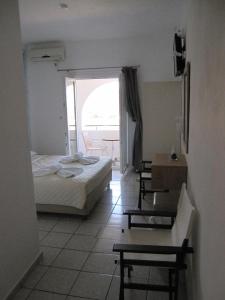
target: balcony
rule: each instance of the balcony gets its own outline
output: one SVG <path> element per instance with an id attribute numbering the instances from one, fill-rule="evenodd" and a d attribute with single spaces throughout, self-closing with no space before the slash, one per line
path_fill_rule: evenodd
<path id="1" fill-rule="evenodd" d="M 112 158 L 114 166 L 119 166 L 120 158 L 120 131 L 119 122 L 120 118 L 119 111 L 119 83 L 118 78 L 108 78 L 104 79 L 68 79 L 66 83 L 67 89 L 67 113 L 68 135 L 69 147 L 67 147 L 67 151 L 73 154 L 78 151 L 82 152 L 87 155 L 108 156 Z"/>
<path id="2" fill-rule="evenodd" d="M 71 153 L 75 153 L 77 151 L 81 151 L 86 155 L 107 156 L 111 157 L 113 162 L 113 167 L 119 167 L 120 159 L 120 142 L 119 125 L 114 125 L 108 124 L 106 125 L 97 124 L 93 125 L 84 125 L 82 131 L 78 132 L 76 137 L 75 125 L 69 125 L 69 137 Z"/>

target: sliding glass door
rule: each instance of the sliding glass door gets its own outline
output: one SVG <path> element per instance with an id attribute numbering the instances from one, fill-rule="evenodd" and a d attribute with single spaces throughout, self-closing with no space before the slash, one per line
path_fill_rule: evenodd
<path id="1" fill-rule="evenodd" d="M 119 70 L 113 73 L 115 76 L 92 74 L 92 79 L 88 71 L 84 74 L 74 74 L 74 78 L 68 76 L 65 81 L 66 85 L 66 100 L 65 104 L 67 119 L 67 128 L 65 131 L 67 153 L 72 155 L 74 152 L 80 151 L 87 155 L 108 156 L 112 158 L 114 169 L 120 169 L 121 174 L 126 172 L 130 162 L 131 150 L 130 128 L 132 123 L 129 119 L 125 104 L 124 85 Z"/>
<path id="2" fill-rule="evenodd" d="M 75 80 L 71 78 L 66 78 L 66 103 L 67 125 L 67 129 L 65 133 L 66 149 L 67 154 L 73 155 L 73 154 L 77 152 L 77 136 L 76 115 L 76 106 L 75 102 L 76 92 Z"/>

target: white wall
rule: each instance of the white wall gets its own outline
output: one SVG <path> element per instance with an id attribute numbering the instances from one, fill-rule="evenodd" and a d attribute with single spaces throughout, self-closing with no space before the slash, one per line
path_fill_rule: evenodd
<path id="1" fill-rule="evenodd" d="M 173 62 L 172 53 L 173 35 L 172 34 L 165 34 L 162 36 L 156 34 L 155 36 L 148 36 L 136 38 L 103 40 L 90 41 L 74 42 L 66 43 L 66 54 L 67 58 L 65 62 L 59 66 L 82 68 L 109 66 L 140 65 L 141 76 L 143 81 L 162 81 L 173 80 Z"/>
<path id="2" fill-rule="evenodd" d="M 28 63 L 27 85 L 29 106 L 31 142 L 31 148 L 41 154 L 64 154 L 65 150 L 65 131 L 64 129 L 66 125 L 64 103 L 65 99 L 64 78 L 56 70 L 55 66 L 51 63 L 42 63 L 30 64 Z"/>
<path id="3" fill-rule="evenodd" d="M 160 81 L 169 81 L 174 80 L 173 73 L 172 44 L 173 33 L 163 35 L 135 38 L 107 40 L 72 42 L 66 43 L 66 60 L 59 64 L 58 68 L 69 68 L 114 67 L 126 65 L 140 65 L 140 93 L 142 94 L 143 82 Z M 63 113 L 64 91 L 64 79 L 65 73 L 57 72 L 53 63 L 37 63 L 27 62 L 27 81 L 29 97 L 31 128 L 31 138 L 32 148 L 41 153 L 58 154 L 65 153 L 64 135 L 65 117 Z M 159 142 L 159 148 L 157 137 L 154 141 L 156 148 L 166 152 L 167 148 L 161 146 L 161 142 Z M 176 110 L 177 101 L 172 101 L 169 105 Z"/>
<path id="4" fill-rule="evenodd" d="M 177 135 L 176 126 L 176 118 L 181 115 L 181 82 L 176 81 L 170 82 L 145 82 L 142 88 L 143 92 L 142 103 L 142 114 L 144 127 L 143 134 L 143 158 L 147 160 L 153 158 L 154 153 L 164 153 L 170 153 L 173 145 L 177 151 L 177 144 L 176 133 Z"/>
<path id="5" fill-rule="evenodd" d="M 0 38 L 1 42 L 0 53 L 0 98 L 1 102 L 0 117 L 0 126 L 1 130 L 0 135 L 1 145 L 0 149 L 1 165 L 0 196 L 0 299 L 5 299 L 9 292 L 11 291 L 34 261 L 39 253 L 37 224 L 36 219 L 34 203 L 32 179 L 30 160 L 28 148 L 28 140 L 26 106 L 25 95 L 23 81 L 23 76 L 19 24 L 17 1 L 9 0 L 1 0 L 0 11 Z"/>
<path id="6" fill-rule="evenodd" d="M 221 300 L 225 299 L 225 181 L 225 91 L 224 87 L 225 77 L 225 0 L 209 0 L 201 1 L 191 0 L 190 11 L 188 19 L 189 21 L 187 31 L 187 48 L 188 59 L 191 64 L 191 92 L 190 115 L 190 134 L 189 153 L 187 157 L 189 174 L 188 186 L 198 211 L 198 217 L 193 238 L 195 253 L 193 256 L 193 272 L 194 295 L 193 299 L 200 300 L 210 300 L 212 299 Z"/>

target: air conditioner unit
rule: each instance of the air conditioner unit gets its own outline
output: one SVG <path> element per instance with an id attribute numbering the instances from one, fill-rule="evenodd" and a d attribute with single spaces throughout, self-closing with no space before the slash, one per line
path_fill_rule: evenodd
<path id="1" fill-rule="evenodd" d="M 28 51 L 28 57 L 29 57 L 31 61 L 36 62 L 51 61 L 56 62 L 61 61 L 65 59 L 65 50 L 63 46 L 62 45 L 58 46 L 52 46 L 54 45 L 47 46 L 38 45 L 31 47 Z"/>

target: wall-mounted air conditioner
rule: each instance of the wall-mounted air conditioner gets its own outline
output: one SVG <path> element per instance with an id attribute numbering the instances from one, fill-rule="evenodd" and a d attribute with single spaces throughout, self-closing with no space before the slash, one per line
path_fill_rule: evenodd
<path id="1" fill-rule="evenodd" d="M 28 51 L 28 56 L 31 61 L 36 62 L 51 61 L 56 62 L 61 61 L 65 59 L 65 50 L 63 45 L 47 44 L 35 44 L 31 46 Z"/>

